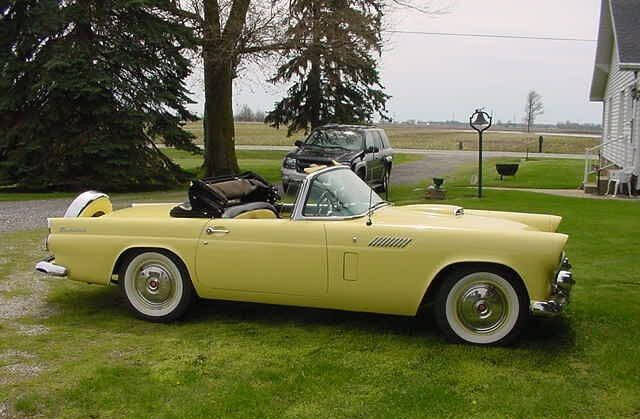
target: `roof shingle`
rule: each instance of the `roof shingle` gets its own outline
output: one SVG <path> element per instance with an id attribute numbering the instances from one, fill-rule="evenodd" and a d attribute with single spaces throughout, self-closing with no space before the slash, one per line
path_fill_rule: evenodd
<path id="1" fill-rule="evenodd" d="M 611 0 L 612 14 L 618 46 L 618 50 L 621 64 L 640 64 L 640 0 Z"/>

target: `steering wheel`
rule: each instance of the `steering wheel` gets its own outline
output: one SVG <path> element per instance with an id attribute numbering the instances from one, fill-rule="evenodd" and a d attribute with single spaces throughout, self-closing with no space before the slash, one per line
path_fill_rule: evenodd
<path id="1" fill-rule="evenodd" d="M 324 191 L 321 195 L 318 201 L 316 209 L 316 216 L 320 216 L 322 215 L 327 216 L 331 216 L 334 210 L 339 207 L 339 203 L 330 191 Z M 326 214 L 321 214 L 321 210 L 322 206 L 325 202 L 328 204 L 329 208 Z"/>

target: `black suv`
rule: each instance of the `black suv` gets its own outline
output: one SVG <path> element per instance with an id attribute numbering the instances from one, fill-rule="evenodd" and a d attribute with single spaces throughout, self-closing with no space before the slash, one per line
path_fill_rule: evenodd
<path id="1" fill-rule="evenodd" d="M 313 164 L 329 164 L 333 161 L 348 165 L 357 174 L 371 186 L 386 192 L 389 186 L 389 180 L 392 167 L 393 153 L 388 137 L 383 129 L 372 126 L 344 125 L 332 125 L 320 126 L 313 130 L 304 142 L 299 140 L 294 143 L 299 148 L 287 154 L 281 168 L 283 187 L 285 192 L 294 184 L 301 182 L 305 177 L 304 169 Z"/>

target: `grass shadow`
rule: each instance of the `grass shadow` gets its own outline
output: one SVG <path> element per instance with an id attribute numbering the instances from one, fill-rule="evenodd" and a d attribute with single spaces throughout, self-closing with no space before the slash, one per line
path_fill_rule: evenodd
<path id="1" fill-rule="evenodd" d="M 210 323 L 268 328 L 291 327 L 304 329 L 325 328 L 334 328 L 338 331 L 347 331 L 372 335 L 391 336 L 421 340 L 438 344 L 445 343 L 429 310 L 422 310 L 414 317 L 313 308 L 218 300 L 210 300 L 198 299 L 190 308 L 184 317 L 173 324 L 178 326 L 199 327 Z M 117 287 L 89 287 L 85 285 L 73 284 L 54 291 L 48 301 L 56 306 L 56 313 L 51 320 L 57 324 L 65 324 L 77 327 L 87 324 L 92 328 L 104 328 L 130 326 L 132 322 L 137 322 L 127 307 Z M 574 348 L 576 337 L 570 319 L 560 317 L 552 319 L 532 318 L 525 327 L 519 339 L 515 342 L 514 347 L 519 349 L 560 351 Z M 155 324 L 139 321 L 136 328 L 157 327 Z"/>

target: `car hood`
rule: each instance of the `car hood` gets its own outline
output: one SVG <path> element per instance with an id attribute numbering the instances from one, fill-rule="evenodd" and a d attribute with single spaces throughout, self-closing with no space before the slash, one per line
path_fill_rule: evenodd
<path id="1" fill-rule="evenodd" d="M 373 221 L 391 225 L 413 226 L 419 228 L 424 226 L 435 227 L 467 229 L 499 231 L 512 230 L 522 230 L 548 232 L 555 232 L 563 218 L 552 215 L 507 212 L 476 210 L 468 210 L 461 207 L 448 205 L 410 205 L 401 207 L 391 206 L 382 208 L 376 211 L 373 217 Z"/>
<path id="2" fill-rule="evenodd" d="M 346 150 L 338 148 L 330 148 L 310 147 L 306 146 L 292 152 L 286 156 L 304 161 L 308 161 L 319 162 L 317 161 L 328 162 L 333 160 L 338 161 L 350 161 L 359 156 L 364 152 L 361 150 Z"/>

